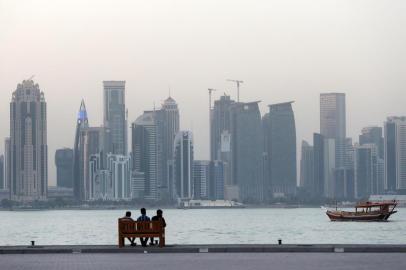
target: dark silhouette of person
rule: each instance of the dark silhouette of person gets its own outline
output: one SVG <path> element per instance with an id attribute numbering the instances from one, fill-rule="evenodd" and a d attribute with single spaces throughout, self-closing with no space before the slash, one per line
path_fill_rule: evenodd
<path id="1" fill-rule="evenodd" d="M 145 208 L 141 208 L 140 210 L 141 214 L 142 215 L 138 217 L 137 221 L 150 221 L 150 219 L 146 214 L 146 210 Z M 147 244 L 148 238 L 146 238 L 140 237 L 141 244 L 144 248 Z"/>
<path id="2" fill-rule="evenodd" d="M 164 218 L 163 217 L 163 211 L 160 209 L 158 209 L 156 213 L 156 216 L 153 216 L 151 220 L 154 221 L 161 221 L 163 229 L 164 228 L 166 227 L 166 222 Z M 153 243 L 154 238 L 152 236 L 150 239 L 150 245 L 154 245 L 154 241 Z"/>
<path id="3" fill-rule="evenodd" d="M 134 221 L 131 217 L 131 213 L 132 212 L 128 211 L 126 212 L 124 217 L 120 218 L 121 220 L 130 221 Z M 128 237 L 126 238 L 130 241 L 131 245 L 131 246 L 135 246 L 136 245 L 135 241 L 135 237 Z"/>

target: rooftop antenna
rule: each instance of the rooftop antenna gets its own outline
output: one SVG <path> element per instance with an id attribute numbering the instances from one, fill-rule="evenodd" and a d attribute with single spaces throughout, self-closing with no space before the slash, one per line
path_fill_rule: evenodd
<path id="1" fill-rule="evenodd" d="M 32 80 L 35 76 L 36 75 L 32 75 L 28 80 Z"/>
<path id="2" fill-rule="evenodd" d="M 235 82 L 237 85 L 237 102 L 238 102 L 240 101 L 239 96 L 239 92 L 240 84 L 244 82 L 241 80 L 233 80 L 229 79 L 226 81 Z"/>
<path id="3" fill-rule="evenodd" d="M 171 90 L 170 85 L 168 85 L 169 95 L 170 98 L 171 96 Z"/>

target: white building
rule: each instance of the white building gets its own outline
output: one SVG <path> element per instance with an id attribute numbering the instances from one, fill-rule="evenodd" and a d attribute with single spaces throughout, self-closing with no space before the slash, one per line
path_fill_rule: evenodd
<path id="1" fill-rule="evenodd" d="M 112 180 L 113 188 L 114 200 L 126 200 L 131 199 L 131 158 L 128 156 L 109 154 L 107 156 L 107 170 L 110 171 Z"/>

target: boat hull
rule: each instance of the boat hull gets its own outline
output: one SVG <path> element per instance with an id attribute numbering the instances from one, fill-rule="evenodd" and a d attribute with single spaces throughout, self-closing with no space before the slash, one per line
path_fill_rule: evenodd
<path id="1" fill-rule="evenodd" d="M 328 210 L 326 213 L 328 217 L 329 217 L 331 221 L 387 221 L 390 216 L 395 213 L 397 212 L 395 211 L 394 211 L 386 213 L 358 213 L 352 212 L 336 211 L 332 211 Z"/>

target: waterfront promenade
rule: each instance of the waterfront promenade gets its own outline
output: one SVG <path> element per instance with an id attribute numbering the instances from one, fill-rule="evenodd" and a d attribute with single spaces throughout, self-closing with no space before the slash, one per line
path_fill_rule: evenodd
<path id="1" fill-rule="evenodd" d="M 385 269 L 398 270 L 403 269 L 406 264 L 406 257 L 404 253 L 282 253 L 194 253 L 190 254 L 184 253 L 137 254 L 119 253 L 99 254 L 95 253 L 87 254 L 80 253 L 76 254 L 46 254 L 0 255 L 1 269 L 36 270 L 77 270 L 81 269 L 94 270 L 129 269 L 169 269 L 180 270 L 227 269 L 240 270 L 253 269 L 257 270 L 268 269 L 278 270 L 287 269 L 291 270 L 358 269 L 378 270 Z"/>

